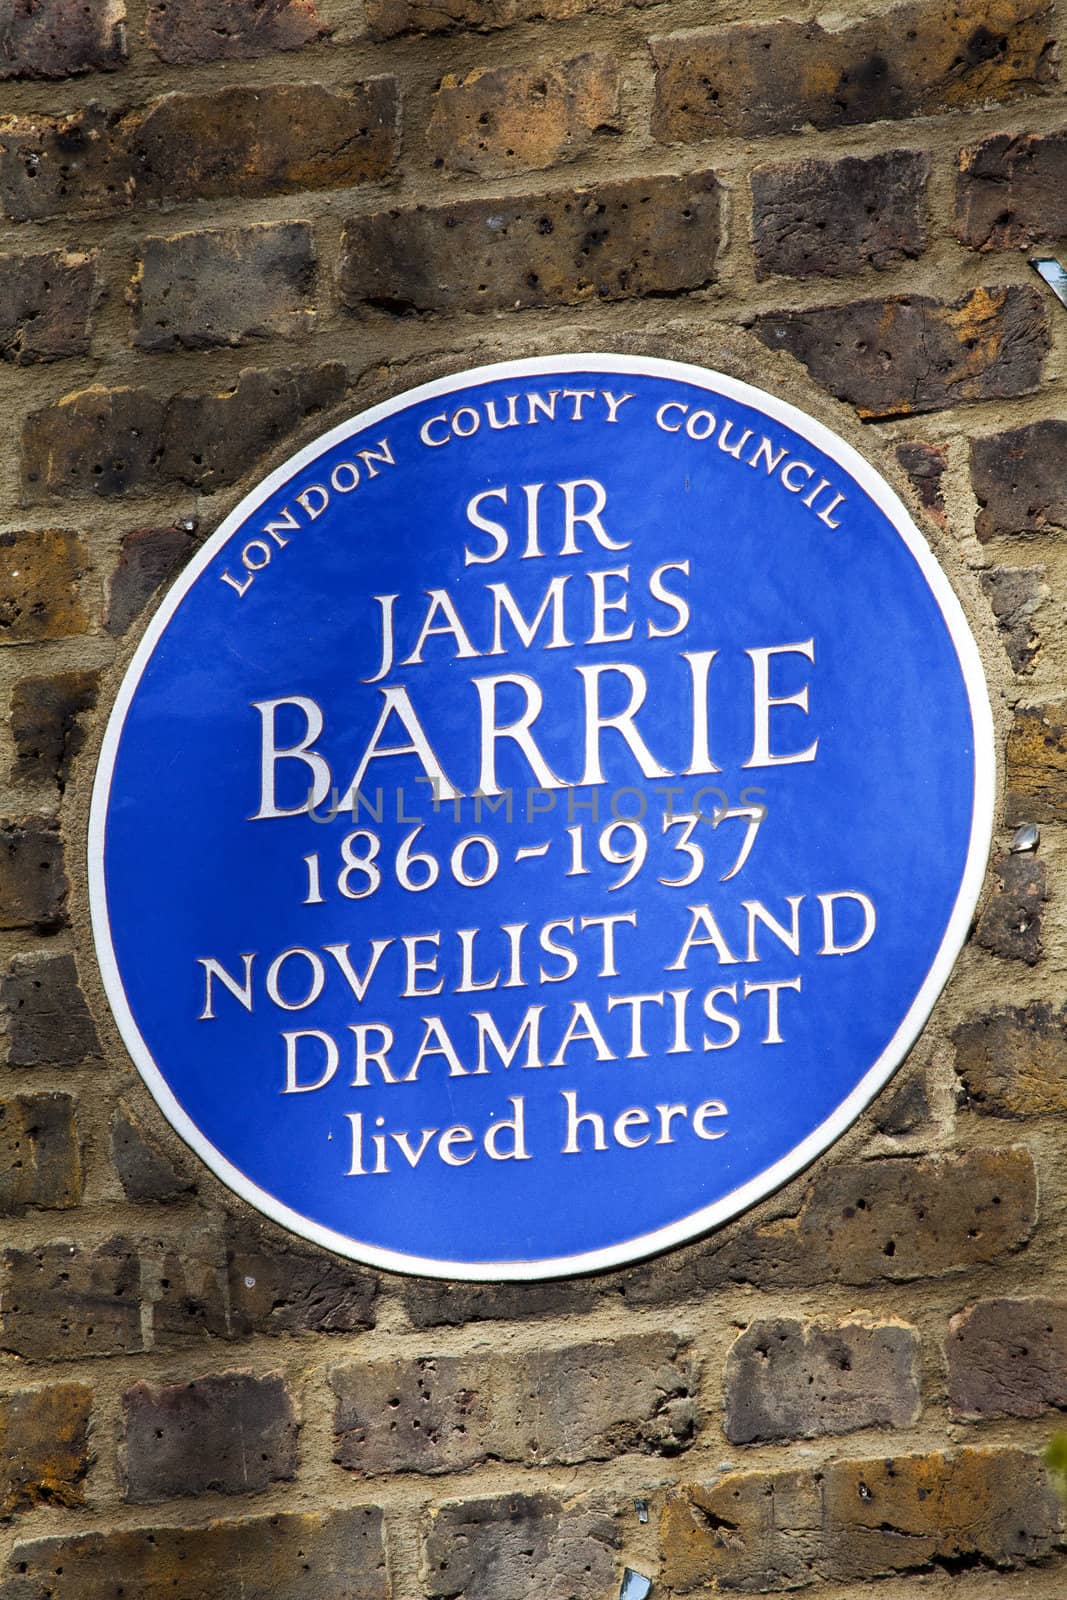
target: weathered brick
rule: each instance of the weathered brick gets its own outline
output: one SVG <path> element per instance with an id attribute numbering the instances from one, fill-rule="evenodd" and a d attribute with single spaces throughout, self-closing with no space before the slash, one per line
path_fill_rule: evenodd
<path id="1" fill-rule="evenodd" d="M 343 234 L 341 283 L 342 301 L 353 310 L 367 304 L 397 312 L 513 309 L 619 299 L 698 288 L 713 280 L 720 237 L 720 186 L 711 172 L 635 179 L 508 200 L 465 200 L 448 205 L 371 213 L 348 221 Z"/>
<path id="2" fill-rule="evenodd" d="M 187 233 L 146 239 L 135 284 L 135 346 L 151 351 L 194 350 L 247 343 L 250 339 L 272 335 L 295 336 L 308 331 L 314 316 L 308 304 L 315 280 L 316 261 L 311 228 L 307 223 L 295 222 Z"/>
<path id="3" fill-rule="evenodd" d="M 1027 1242 L 1036 1213 L 1036 1186 L 1032 1160 L 1027 1150 L 981 1150 L 954 1155 L 880 1160 L 830 1168 L 815 1182 L 800 1217 L 757 1231 L 772 1257 L 777 1242 L 788 1237 L 795 1219 L 795 1236 L 805 1254 L 812 1249 L 817 1234 L 825 1238 L 826 1263 L 832 1276 L 847 1283 L 873 1282 L 879 1277 L 908 1279 L 964 1269 L 981 1261 L 996 1260 Z"/>
<path id="4" fill-rule="evenodd" d="M 811 126 L 824 129 L 966 108 L 1042 93 L 1056 77 L 1050 0 L 920 0 L 828 29 L 816 21 L 743 23 L 651 40 L 656 74 L 653 133 L 663 141 L 697 141 L 728 134 L 787 133 Z"/>
<path id="5" fill-rule="evenodd" d="M 1047 877 L 1045 863 L 1031 853 L 995 857 L 990 868 L 995 888 L 979 919 L 974 936 L 978 944 L 1001 957 L 1023 961 L 1028 965 L 1035 965 L 1042 955 L 1042 908 L 1047 898 Z"/>
<path id="6" fill-rule="evenodd" d="M 31 643 L 72 636 L 85 631 L 89 621 L 81 599 L 80 586 L 88 562 L 84 538 L 73 531 L 50 529 L 0 533 L 0 643 Z"/>
<path id="7" fill-rule="evenodd" d="M 215 1235 L 192 1232 L 177 1241 L 142 1240 L 143 1279 L 148 1278 L 145 1297 L 151 1308 L 152 1342 L 156 1349 L 201 1351 L 207 1341 L 233 1337 L 228 1311 L 225 1266 L 222 1249 Z"/>
<path id="8" fill-rule="evenodd" d="M 61 1093 L 18 1094 L 0 1102 L 0 1213 L 20 1216 L 27 1208 L 66 1209 L 76 1206 L 81 1199 L 82 1175 L 78 1135 L 72 1097 Z"/>
<path id="9" fill-rule="evenodd" d="M 402 1280 L 400 1288 L 406 1314 L 414 1327 L 453 1326 L 488 1320 L 517 1320 L 548 1315 L 561 1317 L 582 1315 L 594 1309 L 606 1299 L 622 1301 L 623 1295 L 619 1275 L 612 1274 L 590 1279 L 550 1280 L 538 1283 L 449 1283 L 430 1280 Z"/>
<path id="10" fill-rule="evenodd" d="M 0 929 L 32 928 L 40 932 L 54 931 L 64 923 L 67 885 L 63 862 L 63 849 L 56 818 L 28 817 L 0 820 Z"/>
<path id="11" fill-rule="evenodd" d="M 0 212 L 14 222 L 37 220 L 59 215 L 82 216 L 99 214 L 108 215 L 133 202 L 134 178 L 129 151 L 124 140 L 123 112 L 93 105 L 62 115 L 0 115 Z"/>
<path id="12" fill-rule="evenodd" d="M 1046 1002 L 1036 1002 L 1024 1008 L 1008 1008 L 964 1022 L 954 1031 L 955 1065 L 968 1108 L 1001 1118 L 1067 1113 L 1067 1017 Z"/>
<path id="13" fill-rule="evenodd" d="M 235 1494 L 259 1492 L 273 1482 L 291 1480 L 296 1473 L 298 1421 L 282 1374 L 258 1376 L 248 1372 L 232 1372 L 159 1387 L 140 1381 L 124 1392 L 121 1462 L 124 1500 L 139 1504 L 212 1491 Z"/>
<path id="14" fill-rule="evenodd" d="M 395 78 L 377 77 L 338 92 L 313 83 L 260 88 L 232 87 L 199 95 L 171 94 L 153 103 L 138 118 L 129 135 L 138 199 L 169 203 L 236 195 L 249 196 L 346 187 L 381 180 L 390 174 L 398 149 L 398 96 Z"/>
<path id="15" fill-rule="evenodd" d="M 114 1530 L 17 1543 L 9 1559 L 9 1570 L 24 1575 L 38 1600 L 102 1600 L 103 1593 L 135 1595 L 140 1600 L 211 1600 L 239 1584 L 247 1600 L 251 1600 L 388 1600 L 383 1518 L 377 1507 L 348 1507 L 336 1510 L 275 1514 L 237 1520 L 219 1520 L 195 1527 L 164 1526 Z"/>
<path id="16" fill-rule="evenodd" d="M 894 1459 L 834 1462 L 827 1475 L 824 1503 L 833 1546 L 831 1572 L 844 1581 L 921 1566 L 946 1565 L 959 1561 L 1013 1568 L 1043 1558 L 1057 1540 L 1062 1518 L 1060 1503 L 1038 1458 L 1011 1448 L 1000 1450 L 962 1450 L 953 1455 L 934 1453 Z"/>
<path id="17" fill-rule="evenodd" d="M 648 4 L 653 0 L 366 0 L 366 13 L 371 37 L 381 40 L 409 34 L 429 34 L 467 28 L 489 31 L 531 20 L 563 21 L 587 13 L 614 15 L 632 5 L 636 7 Z"/>
<path id="18" fill-rule="evenodd" d="M 1067 1301 L 1033 1297 L 980 1300 L 950 1320 L 947 1344 L 950 1407 L 957 1416 L 973 1420 L 1004 1416 L 1037 1417 L 1049 1410 L 1067 1408 Z"/>
<path id="19" fill-rule="evenodd" d="M 13 956 L 0 980 L 0 1010 L 6 1038 L 5 1065 L 14 1068 L 75 1065 L 100 1052 L 99 1040 L 78 981 L 74 959 L 66 953 L 34 952 Z"/>
<path id="20" fill-rule="evenodd" d="M 121 66 L 125 59 L 125 6 L 122 0 L 12 0 L 0 14 L 0 78 L 58 78 L 96 70 L 111 71 Z"/>
<path id="21" fill-rule="evenodd" d="M 328 362 L 316 367 L 246 369 L 224 393 L 177 394 L 161 399 L 141 388 L 93 388 L 76 392 L 30 415 L 23 430 L 24 482 L 30 495 L 86 493 L 117 495 L 170 481 L 213 492 L 247 473 L 258 457 L 300 421 L 342 397 L 346 375 L 341 363 Z"/>
<path id="22" fill-rule="evenodd" d="M 1061 1519 L 1057 1499 L 1038 1460 L 1018 1450 L 1004 1449 L 829 1462 L 817 1473 L 806 1470 L 728 1474 L 713 1484 L 685 1485 L 669 1494 L 661 1517 L 662 1581 L 675 1593 L 703 1590 L 756 1592 L 793 1590 L 821 1582 L 843 1582 L 955 1566 L 1014 1568 L 1046 1556 L 1057 1539 Z"/>
<path id="23" fill-rule="evenodd" d="M 0 357 L 20 366 L 85 353 L 89 346 L 88 324 L 94 289 L 94 257 L 89 254 L 57 251 L 44 254 L 0 256 Z"/>
<path id="24" fill-rule="evenodd" d="M 882 1158 L 829 1166 L 811 1181 L 798 1214 L 739 1229 L 686 1252 L 676 1252 L 628 1272 L 625 1299 L 632 1304 L 658 1303 L 730 1282 L 751 1283 L 763 1289 L 832 1282 L 861 1285 L 883 1280 L 904 1281 L 964 1271 L 983 1262 L 999 1260 L 1028 1242 L 1036 1214 L 1036 1179 L 1029 1151 L 976 1149 L 957 1155 Z"/>
<path id="25" fill-rule="evenodd" d="M 426 1594 L 433 1600 L 512 1600 L 541 1595 L 578 1600 L 602 1600 L 618 1588 L 617 1553 L 621 1540 L 615 1515 L 587 1501 L 562 1501 L 546 1493 L 516 1493 L 497 1498 L 445 1504 L 432 1510 L 423 1528 L 422 1575 Z"/>
<path id="26" fill-rule="evenodd" d="M 192 1180 L 182 1172 L 146 1129 L 128 1105 L 121 1101 L 112 1116 L 110 1127 L 110 1144 L 111 1156 L 127 1199 L 136 1202 L 150 1202 L 163 1203 L 177 1199 L 195 1188 Z"/>
<path id="27" fill-rule="evenodd" d="M 1032 625 L 1034 617 L 1052 592 L 1044 581 L 1046 569 L 1042 567 L 1020 568 L 995 567 L 981 574 L 982 587 L 989 600 L 1013 668 L 1018 674 L 1032 671 L 1039 643 Z"/>
<path id="28" fill-rule="evenodd" d="M 122 636 L 162 585 L 189 558 L 196 546 L 195 533 L 196 523 L 192 518 L 170 527 L 138 529 L 124 536 L 117 565 L 110 580 L 104 621 L 107 631 L 114 636 Z"/>
<path id="29" fill-rule="evenodd" d="M 427 136 L 429 150 L 437 166 L 460 172 L 499 174 L 554 166 L 584 154 L 598 135 L 620 131 L 618 70 L 612 55 L 590 52 L 563 61 L 479 69 L 462 77 L 447 75 L 435 92 Z"/>
<path id="30" fill-rule="evenodd" d="M 917 1331 L 902 1322 L 852 1318 L 834 1324 L 805 1322 L 789 1317 L 752 1323 L 731 1346 L 724 1374 L 724 1429 L 730 1441 L 737 1444 L 845 1433 L 872 1426 L 906 1426 L 919 1416 L 921 1344 Z"/>
<path id="31" fill-rule="evenodd" d="M 7 1516 L 37 1507 L 75 1507 L 84 1504 L 83 1482 L 90 1464 L 88 1436 L 92 1397 L 89 1387 L 73 1383 L 14 1393 L 0 1400 L 0 1515 Z"/>
<path id="32" fill-rule="evenodd" d="M 146 29 L 149 45 L 163 61 L 173 64 L 255 58 L 276 50 L 287 51 L 297 50 L 326 36 L 331 31 L 322 24 L 312 0 L 221 0 L 149 0 Z"/>
<path id="33" fill-rule="evenodd" d="M 942 528 L 948 526 L 942 484 L 947 465 L 947 447 L 933 445 L 921 440 L 907 440 L 897 445 L 895 453 L 899 464 L 907 474 L 918 495 L 921 504 Z"/>
<path id="34" fill-rule="evenodd" d="M 362 1474 L 404 1471 L 439 1472 L 461 1470 L 492 1460 L 542 1464 L 605 1460 L 630 1451 L 674 1456 L 688 1445 L 696 1428 L 690 1361 L 677 1337 L 652 1333 L 557 1349 L 510 1354 L 485 1351 L 466 1356 L 433 1356 L 362 1363 L 334 1370 L 336 1462 Z"/>
<path id="35" fill-rule="evenodd" d="M 68 395 L 29 416 L 23 428 L 23 480 L 29 493 L 72 493 L 91 489 L 99 494 L 115 494 L 158 478 L 167 404 L 145 389 L 94 387 Z"/>
<path id="36" fill-rule="evenodd" d="M 0 1348 L 30 1360 L 76 1359 L 80 1357 L 134 1352 L 143 1348 L 139 1292 L 139 1260 L 131 1240 L 117 1236 L 93 1248 L 60 1241 L 29 1249 L 8 1248 L 3 1254 L 3 1282 L 0 1291 Z"/>
<path id="37" fill-rule="evenodd" d="M 15 750 L 12 776 L 16 781 L 54 785 L 62 792 L 70 774 L 71 764 L 82 748 L 84 740 L 83 714 L 96 705 L 99 676 L 95 671 L 75 671 L 44 677 L 26 678 L 17 683 L 12 694 L 11 727 Z"/>
<path id="38" fill-rule="evenodd" d="M 697 1590 L 757 1592 L 799 1589 L 815 1581 L 824 1569 L 828 1539 L 823 1526 L 822 1489 L 810 1472 L 798 1471 L 728 1473 L 712 1484 L 683 1484 L 668 1493 L 660 1516 L 661 1580 L 674 1592 L 685 1594 Z"/>
<path id="39" fill-rule="evenodd" d="M 0 209 L 12 220 L 105 215 L 135 203 L 167 205 L 193 200 L 346 187 L 384 179 L 391 173 L 398 149 L 399 105 L 395 79 L 382 76 L 336 91 L 314 83 L 260 87 L 235 86 L 200 94 L 169 94 L 140 107 L 105 110 L 95 105 L 64 116 L 14 115 L 0 117 Z"/>
<path id="40" fill-rule="evenodd" d="M 962 242 L 982 250 L 1026 247 L 1041 241 L 1054 241 L 1067 235 L 1067 132 L 1048 134 L 999 134 L 960 151 L 956 201 L 957 233 Z"/>
<path id="41" fill-rule="evenodd" d="M 806 365 L 814 378 L 838 398 L 853 404 L 862 418 L 877 419 L 934 411 L 960 403 L 1026 394 L 1038 387 L 1050 337 L 1041 294 L 1028 287 L 978 288 L 949 303 L 918 295 L 901 295 L 834 306 L 766 314 L 755 319 L 754 331 L 769 348 L 786 350 Z"/>
<path id="42" fill-rule="evenodd" d="M 1005 433 L 974 439 L 971 446 L 971 471 L 974 490 L 979 506 L 975 527 L 980 540 L 987 541 L 999 535 L 1057 534 L 1067 530 L 1067 480 L 1061 466 L 1067 454 L 1067 421 L 1054 419 L 1037 422 Z"/>
<path id="43" fill-rule="evenodd" d="M 353 1333 L 374 1326 L 379 1282 L 374 1274 L 319 1251 L 305 1249 L 268 1235 L 260 1228 L 253 1230 L 234 1225 L 228 1238 L 226 1255 L 231 1323 L 235 1337 L 259 1333 Z"/>
<path id="44" fill-rule="evenodd" d="M 758 167 L 752 175 L 753 212 L 752 219 L 757 278 L 765 278 L 775 273 L 795 277 L 852 275 L 869 266 L 880 270 L 920 255 L 926 246 L 924 203 L 930 165 L 925 153 L 896 149 L 867 158 L 845 157 L 836 161 L 811 160 Z"/>
<path id="45" fill-rule="evenodd" d="M 1027 1244 L 1036 1217 L 1036 1180 L 1031 1156 L 1025 1151 L 976 1149 L 959 1155 L 891 1157 L 831 1165 L 811 1179 L 796 1214 L 754 1224 L 741 1221 L 698 1242 L 620 1271 L 589 1278 L 537 1284 L 463 1284 L 405 1283 L 402 1291 L 406 1313 L 417 1328 L 541 1316 L 581 1316 L 600 1307 L 640 1308 L 682 1302 L 737 1283 L 770 1290 L 838 1283 L 863 1285 L 953 1274 L 1002 1258 Z"/>
<path id="46" fill-rule="evenodd" d="M 912 1077 L 879 1098 L 872 1111 L 873 1119 L 878 1131 L 892 1137 L 904 1135 L 913 1131 L 929 1121 L 931 1114 L 931 1108 L 926 1082 L 920 1074 Z"/>

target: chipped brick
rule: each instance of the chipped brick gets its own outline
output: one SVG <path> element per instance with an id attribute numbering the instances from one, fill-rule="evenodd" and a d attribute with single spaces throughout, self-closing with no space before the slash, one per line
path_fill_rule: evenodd
<path id="1" fill-rule="evenodd" d="M 1038 387 L 1050 338 L 1044 304 L 1039 292 L 1028 287 L 976 288 L 950 303 L 919 295 L 901 295 L 849 304 L 760 315 L 753 329 L 768 348 L 786 350 L 804 364 L 814 378 L 838 398 L 852 404 L 863 419 L 878 419 L 934 411 L 965 402 L 1027 394 Z"/>
<path id="2" fill-rule="evenodd" d="M 720 237 L 720 189 L 714 174 L 705 173 L 635 179 L 508 200 L 465 200 L 446 205 L 377 212 L 350 219 L 343 233 L 341 287 L 343 303 L 353 310 L 367 305 L 395 311 L 483 311 L 613 300 L 699 288 L 713 280 Z"/>

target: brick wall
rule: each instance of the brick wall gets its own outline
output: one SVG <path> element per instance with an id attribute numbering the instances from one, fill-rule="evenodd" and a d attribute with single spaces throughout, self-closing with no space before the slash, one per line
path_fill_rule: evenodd
<path id="1" fill-rule="evenodd" d="M 1067 1585 L 1061 1506 L 1040 1459 L 1067 1399 L 1067 420 L 1067 315 L 1026 266 L 1032 246 L 1067 252 L 1067 123 L 1056 44 L 1067 28 L 1045 0 L 907 0 L 783 18 L 770 0 L 365 0 L 120 0 L 19 0 L 0 12 L 0 366 L 7 419 L 0 447 L 0 693 L 11 709 L 0 744 L 0 1144 L 5 1244 L 0 1285 L 0 1600 L 205 1600 L 222 1593 L 290 1600 L 610 1600 L 627 1561 L 656 1577 L 656 1593 L 733 1592 L 1059 1598 Z M 372 1274 L 287 1238 L 219 1188 L 164 1127 L 96 1003 L 82 869 L 85 803 L 101 715 L 152 598 L 267 466 L 370 397 L 503 354 L 641 342 L 663 353 L 752 364 L 793 397 L 858 428 L 873 459 L 908 477 L 931 540 L 977 575 L 987 606 L 986 657 L 1006 745 L 1006 783 L 984 903 L 954 977 L 910 1060 L 846 1141 L 761 1208 L 702 1242 L 613 1275 L 533 1286 L 453 1286 Z M 1037 854 L 1007 853 L 1019 822 L 1041 825 Z"/>

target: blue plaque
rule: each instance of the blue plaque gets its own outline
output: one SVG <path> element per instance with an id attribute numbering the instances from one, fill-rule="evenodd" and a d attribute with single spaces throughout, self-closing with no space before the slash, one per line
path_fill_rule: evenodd
<path id="1" fill-rule="evenodd" d="M 952 589 L 899 499 L 852 447 L 789 404 L 726 376 L 665 360 L 583 355 L 514 361 L 434 382 L 366 412 L 303 450 L 253 490 L 197 555 L 151 621 L 119 691 L 99 762 L 90 827 L 91 914 L 104 983 L 126 1046 L 167 1119 L 224 1183 L 283 1226 L 342 1254 L 392 1270 L 469 1279 L 538 1278 L 609 1267 L 686 1240 L 750 1206 L 825 1150 L 887 1081 L 921 1030 L 967 932 L 991 835 L 994 764 L 991 716 L 977 649 Z"/>

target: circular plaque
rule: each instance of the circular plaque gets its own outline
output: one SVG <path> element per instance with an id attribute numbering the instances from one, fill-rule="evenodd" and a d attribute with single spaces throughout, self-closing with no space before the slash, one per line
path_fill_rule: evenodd
<path id="1" fill-rule="evenodd" d="M 192 560 L 151 621 L 119 691 L 100 757 L 89 832 L 92 921 L 106 992 L 128 1049 L 167 1119 L 224 1183 L 282 1225 L 337 1252 L 393 1270 L 470 1279 L 546 1277 L 613 1266 L 689 1238 L 750 1206 L 827 1148 L 885 1083 L 921 1030 L 967 932 L 990 844 L 994 764 L 990 711 L 977 650 L 953 591 L 898 497 L 849 444 L 784 401 L 715 372 L 653 359 L 582 355 L 514 361 L 427 384 L 338 426 L 261 482 Z"/>

